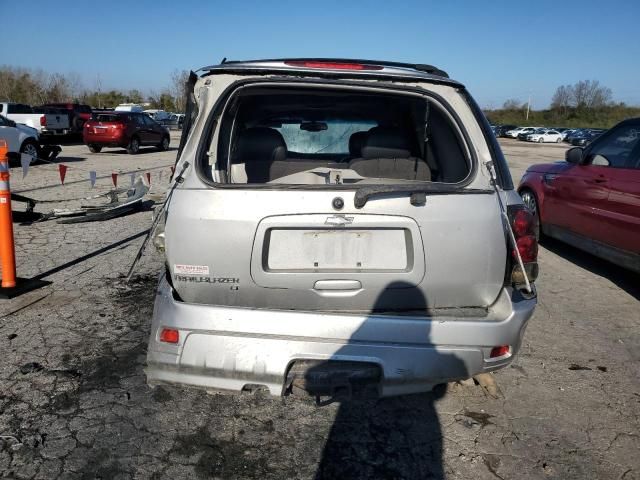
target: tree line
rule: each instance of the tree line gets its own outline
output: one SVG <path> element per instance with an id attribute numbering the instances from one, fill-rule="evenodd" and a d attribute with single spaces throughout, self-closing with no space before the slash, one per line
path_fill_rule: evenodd
<path id="1" fill-rule="evenodd" d="M 537 125 L 544 125 L 562 127 L 608 128 L 627 118 L 640 116 L 640 107 L 630 106 L 622 102 L 613 102 L 613 91 L 596 80 L 581 80 L 572 85 L 562 85 L 557 88 L 552 98 L 550 108 L 541 110 L 531 110 L 528 104 L 515 99 L 506 100 L 501 109 L 484 110 L 486 115 L 493 124 Z"/>
<path id="2" fill-rule="evenodd" d="M 185 108 L 185 84 L 188 78 L 189 72 L 185 70 L 174 70 L 166 87 L 159 92 L 148 92 L 144 95 L 139 89 L 123 90 L 112 89 L 102 90 L 99 80 L 93 88 L 87 88 L 77 74 L 48 73 L 40 69 L 30 69 L 7 66 L 0 66 L 0 101 L 4 101 L 36 105 L 67 102 L 87 104 L 97 109 L 104 108 L 113 108 L 121 103 L 148 103 L 150 108 L 183 113 Z"/>

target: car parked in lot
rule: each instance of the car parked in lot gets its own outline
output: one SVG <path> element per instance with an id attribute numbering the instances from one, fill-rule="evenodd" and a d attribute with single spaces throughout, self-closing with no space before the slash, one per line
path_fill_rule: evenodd
<path id="1" fill-rule="evenodd" d="M 91 118 L 92 108 L 88 105 L 76 103 L 50 103 L 43 105 L 46 107 L 52 107 L 60 109 L 68 114 L 69 117 L 70 133 L 81 133 L 85 122 Z"/>
<path id="2" fill-rule="evenodd" d="M 9 153 L 25 153 L 36 158 L 39 156 L 39 135 L 37 130 L 9 119 L 0 114 L 0 139 L 4 140 L 7 144 Z M 19 159 L 14 156 L 10 156 L 10 163 L 13 165 L 19 165 Z"/>
<path id="3" fill-rule="evenodd" d="M 144 113 L 157 122 L 160 123 L 165 120 L 170 118 L 171 114 L 171 113 L 163 110 L 155 109 L 148 109 L 143 111 L 143 113 Z"/>
<path id="4" fill-rule="evenodd" d="M 574 146 L 585 146 L 592 142 L 596 138 L 600 136 L 604 131 L 602 130 L 584 130 L 578 135 L 572 136 L 572 137 L 569 143 Z"/>
<path id="5" fill-rule="evenodd" d="M 170 142 L 169 131 L 143 113 L 137 112 L 109 111 L 111 112 L 94 112 L 91 118 L 84 124 L 83 133 L 83 140 L 92 153 L 98 153 L 105 147 L 116 147 L 125 148 L 129 154 L 135 154 L 139 152 L 140 147 L 152 145 L 161 150 L 168 150 Z"/>
<path id="6" fill-rule="evenodd" d="M 116 106 L 114 110 L 116 111 L 129 112 L 134 112 L 139 113 L 144 111 L 143 107 L 141 105 L 132 103 L 124 103 Z"/>
<path id="7" fill-rule="evenodd" d="M 565 162 L 533 165 L 526 172 L 518 188 L 524 201 L 539 219 L 540 231 L 615 263 L 640 273 L 640 138 L 635 134 L 640 128 L 640 117 L 622 122 L 598 138 L 586 148 L 575 147 L 567 150 Z"/>
<path id="8" fill-rule="evenodd" d="M 564 141 L 566 141 L 567 137 L 572 134 L 575 130 L 576 129 L 566 129 L 562 130 L 558 130 L 562 137 L 563 142 Z"/>
<path id="9" fill-rule="evenodd" d="M 569 133 L 565 136 L 564 141 L 568 143 L 572 143 L 571 142 L 574 138 L 579 137 L 583 135 L 587 132 L 588 132 L 588 129 L 582 128 L 576 128 L 578 129 L 574 129 Z"/>
<path id="10" fill-rule="evenodd" d="M 517 127 L 517 128 L 510 130 L 506 132 L 506 137 L 513 138 L 517 138 L 519 134 L 524 133 L 532 133 L 535 129 L 531 127 Z"/>
<path id="11" fill-rule="evenodd" d="M 554 130 L 541 129 L 531 134 L 527 135 L 526 140 L 530 142 L 545 143 L 562 143 L 562 135 L 558 132 Z"/>
<path id="12" fill-rule="evenodd" d="M 177 114 L 171 113 L 168 117 L 161 120 L 157 122 L 170 130 L 177 130 L 182 128 L 182 124 L 184 115 Z"/>
<path id="13" fill-rule="evenodd" d="M 8 102 L 0 102 L 0 113 L 9 119 L 28 126 L 35 129 L 42 135 L 61 135 L 69 133 L 69 118 L 67 114 L 61 112 L 45 113 L 44 110 L 37 112 L 30 105 Z"/>
<path id="14" fill-rule="evenodd" d="M 515 125 L 501 125 L 497 127 L 497 129 L 496 133 L 498 137 L 506 137 L 507 132 L 516 128 L 518 127 Z"/>
<path id="15" fill-rule="evenodd" d="M 536 304 L 535 287 L 525 286 L 537 276 L 537 249 L 533 218 L 512 186 L 509 170 L 488 122 L 464 86 L 433 66 L 357 60 L 315 59 L 286 59 L 225 63 L 204 68 L 202 76 L 190 75 L 187 111 L 172 192 L 153 243 L 163 250 L 167 269 L 158 287 L 149 342 L 146 373 L 149 383 L 172 382 L 236 391 L 263 387 L 276 396 L 302 392 L 315 396 L 343 397 L 367 392 L 386 397 L 429 390 L 436 384 L 506 367 L 519 350 L 524 330 Z"/>
<path id="16" fill-rule="evenodd" d="M 521 131 L 516 137 L 518 140 L 525 141 L 527 140 L 528 136 L 537 133 L 545 131 L 547 129 L 540 127 L 529 127 L 531 128 L 526 128 Z"/>

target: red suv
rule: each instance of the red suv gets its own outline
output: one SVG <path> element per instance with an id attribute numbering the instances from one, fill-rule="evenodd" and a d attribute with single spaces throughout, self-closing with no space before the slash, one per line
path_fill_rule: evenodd
<path id="1" fill-rule="evenodd" d="M 170 141 L 169 133 L 167 129 L 156 122 L 143 113 L 111 111 L 107 112 L 94 112 L 90 120 L 84 124 L 83 133 L 83 140 L 92 153 L 99 153 L 103 147 L 118 147 L 125 148 L 129 154 L 136 154 L 141 146 L 152 145 L 163 151 L 168 150 Z"/>
<path id="2" fill-rule="evenodd" d="M 542 233 L 556 238 L 627 268 L 640 273 L 640 118 L 625 120 L 599 137 L 585 148 L 575 147 L 568 150 L 564 162 L 533 165 L 525 173 L 518 189 L 525 203 L 538 217 Z"/>

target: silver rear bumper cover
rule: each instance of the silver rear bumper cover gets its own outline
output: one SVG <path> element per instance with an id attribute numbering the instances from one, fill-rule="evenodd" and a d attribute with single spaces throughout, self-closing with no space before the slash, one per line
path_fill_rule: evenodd
<path id="1" fill-rule="evenodd" d="M 452 315 L 428 317 L 344 314 L 256 309 L 182 303 L 174 299 L 172 289 L 163 276 L 157 291 L 148 350 L 146 374 L 149 384 L 180 383 L 212 389 L 240 391 L 247 385 L 265 385 L 272 395 L 281 395 L 288 370 L 295 360 L 338 360 L 374 363 L 380 366 L 383 377 L 378 391 L 382 397 L 429 391 L 435 385 L 502 368 L 509 364 L 519 349 L 527 323 L 535 308 L 536 298 L 525 299 L 517 292 L 503 290 L 485 318 Z M 179 330 L 181 338 L 177 344 L 159 342 L 160 330 L 167 327 Z M 510 344 L 511 353 L 498 359 L 489 359 L 491 347 Z"/>

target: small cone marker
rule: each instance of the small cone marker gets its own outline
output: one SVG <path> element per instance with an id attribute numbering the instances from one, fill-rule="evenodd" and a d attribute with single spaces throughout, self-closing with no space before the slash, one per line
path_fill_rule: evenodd
<path id="1" fill-rule="evenodd" d="M 66 172 L 68 168 L 66 165 L 60 164 L 59 163 L 58 167 L 60 179 L 62 184 L 64 184 L 65 176 L 66 176 Z"/>
<path id="2" fill-rule="evenodd" d="M 173 176 L 175 171 L 175 167 L 174 166 L 170 166 L 171 174 L 171 179 Z"/>
<path id="3" fill-rule="evenodd" d="M 92 189 L 95 185 L 97 177 L 97 173 L 94 171 L 90 171 L 89 173 L 90 179 L 91 187 Z"/>
<path id="4" fill-rule="evenodd" d="M 20 156 L 22 171 L 23 175 L 23 179 L 26 177 L 32 160 L 32 156 L 22 153 Z"/>
<path id="5" fill-rule="evenodd" d="M 146 172 L 145 174 L 147 181 L 148 184 L 151 185 L 151 174 L 150 172 Z"/>
<path id="6" fill-rule="evenodd" d="M 113 184 L 115 188 L 116 187 L 117 188 L 118 177 L 118 173 L 112 173 L 111 175 Z"/>

